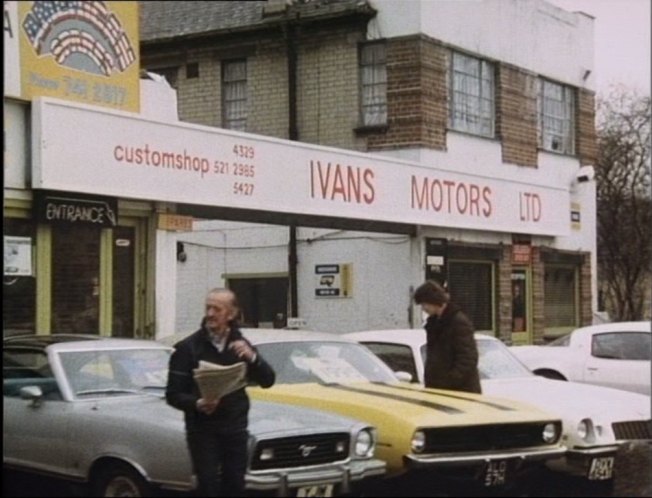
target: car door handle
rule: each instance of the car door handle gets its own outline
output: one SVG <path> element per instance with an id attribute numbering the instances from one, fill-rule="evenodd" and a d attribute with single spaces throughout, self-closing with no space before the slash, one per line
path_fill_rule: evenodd
<path id="1" fill-rule="evenodd" d="M 596 367 L 588 367 L 586 368 L 590 371 L 596 371 L 599 369 Z"/>

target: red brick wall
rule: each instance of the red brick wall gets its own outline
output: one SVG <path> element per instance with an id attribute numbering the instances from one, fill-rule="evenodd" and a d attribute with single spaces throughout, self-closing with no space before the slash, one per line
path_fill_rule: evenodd
<path id="1" fill-rule="evenodd" d="M 447 111 L 446 75 L 447 63 L 447 51 L 440 45 L 423 35 L 390 39 L 387 43 L 387 83 L 388 121 L 386 130 L 370 131 L 367 135 L 367 151 L 411 147 L 423 147 L 444 150 L 446 145 Z"/>
<path id="2" fill-rule="evenodd" d="M 576 152 L 582 165 L 595 165 L 597 158 L 597 148 L 595 124 L 595 93 L 584 89 L 579 89 L 578 94 L 576 110 L 576 128 L 577 132 L 576 139 Z"/>
<path id="3" fill-rule="evenodd" d="M 501 139 L 503 162 L 536 167 L 538 154 L 537 147 L 537 83 L 536 76 L 521 69 L 505 64 L 499 64 L 496 76 L 496 122 L 497 138 Z"/>

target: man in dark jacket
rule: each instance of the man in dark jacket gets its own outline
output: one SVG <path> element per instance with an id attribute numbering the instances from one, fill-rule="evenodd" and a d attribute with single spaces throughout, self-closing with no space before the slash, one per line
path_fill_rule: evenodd
<path id="1" fill-rule="evenodd" d="M 170 359 L 166 398 L 168 404 L 184 412 L 187 440 L 194 471 L 198 477 L 199 496 L 243 496 L 247 462 L 248 424 L 249 399 L 243 387 L 219 399 L 203 399 L 193 378 L 193 369 L 197 368 L 201 360 L 223 365 L 230 365 L 243 361 L 247 363 L 247 380 L 268 388 L 275 382 L 275 373 L 271 367 L 242 335 L 236 322 L 239 310 L 235 293 L 226 289 L 213 289 L 207 294 L 205 315 L 200 329 L 176 344 Z"/>
<path id="2" fill-rule="evenodd" d="M 427 335 L 426 358 L 424 373 L 425 387 L 481 393 L 481 389 L 478 369 L 478 352 L 473 333 L 473 327 L 470 321 L 462 312 L 458 306 L 451 302 L 448 294 L 438 283 L 431 281 L 427 281 L 416 289 L 414 296 L 415 303 L 420 304 L 424 312 L 429 315 L 425 327 Z"/>

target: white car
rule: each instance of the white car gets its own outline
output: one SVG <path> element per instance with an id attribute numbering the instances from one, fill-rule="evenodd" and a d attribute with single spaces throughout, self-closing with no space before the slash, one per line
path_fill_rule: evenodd
<path id="1" fill-rule="evenodd" d="M 616 388 L 651 395 L 651 322 L 621 322 L 582 327 L 544 346 L 515 346 L 510 349 L 534 373 L 550 378 L 565 380 Z"/>
<path id="2" fill-rule="evenodd" d="M 479 368 L 483 394 L 523 401 L 562 417 L 562 443 L 569 449 L 562 458 L 545 462 L 549 468 L 575 475 L 585 475 L 589 480 L 609 482 L 613 475 L 615 454 L 621 444 L 635 441 L 650 442 L 652 438 L 650 396 L 601 387 L 551 380 L 533 374 L 511 354 L 510 350 L 498 339 L 481 334 L 475 334 L 479 352 Z M 364 344 L 389 365 L 400 379 L 423 383 L 424 373 L 426 333 L 421 329 L 402 329 L 398 330 L 379 330 L 344 334 L 344 336 Z"/>

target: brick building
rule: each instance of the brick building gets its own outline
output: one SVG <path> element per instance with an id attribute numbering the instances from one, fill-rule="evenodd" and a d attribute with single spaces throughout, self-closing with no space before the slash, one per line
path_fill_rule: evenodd
<path id="1" fill-rule="evenodd" d="M 262 206 L 252 210 L 230 209 L 218 200 L 215 206 L 177 207 L 176 212 L 212 221 L 195 221 L 195 231 L 179 236 L 179 248 L 188 258 L 177 264 L 175 329 L 188 330 L 196 326 L 205 289 L 223 284 L 236 289 L 244 303 L 246 322 L 259 326 L 271 326 L 274 320 L 299 315 L 313 328 L 332 331 L 421 326 L 418 310 L 410 304 L 410 291 L 426 277 L 445 281 L 452 295 L 471 315 L 477 328 L 511 343 L 537 343 L 592 320 L 596 304 L 595 189 L 590 171 L 596 155 L 594 120 L 593 19 L 586 14 L 567 12 L 542 0 L 485 0 L 477 2 L 370 0 L 320 0 L 287 2 L 274 0 L 247 2 L 141 2 L 141 66 L 163 75 L 177 92 L 180 121 L 298 142 L 296 161 L 302 161 L 306 143 L 344 153 L 333 174 L 310 163 L 323 199 L 348 205 L 314 215 L 297 205 L 288 210 Z M 356 180 L 356 172 L 380 182 L 389 168 L 411 172 L 408 183 L 367 184 L 375 196 L 395 197 L 397 205 L 365 206 L 364 183 Z M 369 154 L 370 162 L 390 161 L 380 169 L 358 169 L 359 153 Z M 272 162 L 280 175 L 292 175 L 288 158 Z M 411 207 L 402 217 L 401 195 Z"/>

